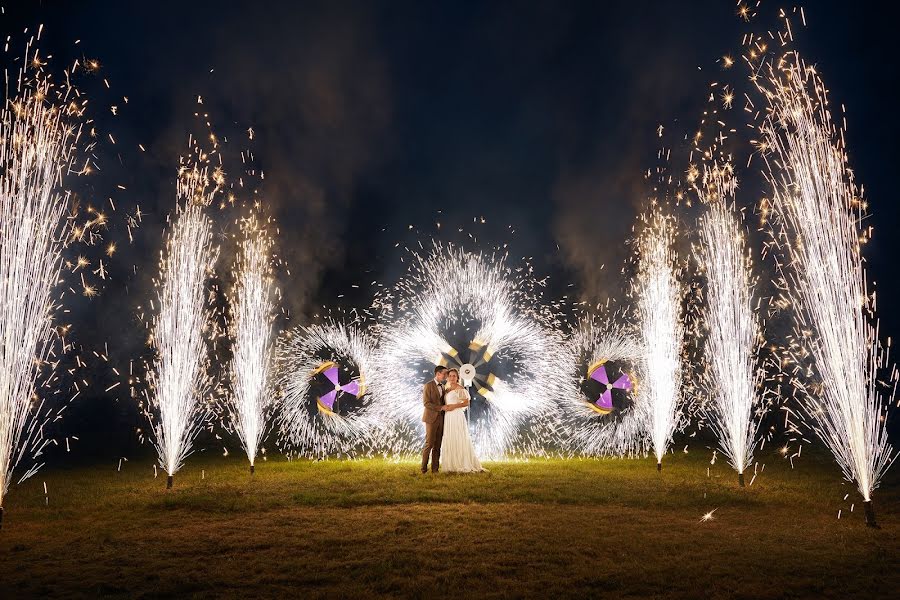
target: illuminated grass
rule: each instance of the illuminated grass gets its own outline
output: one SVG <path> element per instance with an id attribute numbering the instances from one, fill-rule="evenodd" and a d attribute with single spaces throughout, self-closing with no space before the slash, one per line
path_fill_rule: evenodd
<path id="1" fill-rule="evenodd" d="M 197 456 L 180 473 L 179 487 L 166 493 L 164 474 L 153 480 L 152 461 L 128 462 L 118 474 L 115 461 L 101 467 L 50 470 L 23 485 L 10 501 L 0 538 L 0 582 L 15 596 L 83 594 L 121 596 L 204 594 L 211 596 L 380 596 L 510 595 L 543 597 L 551 588 L 559 595 L 647 595 L 688 597 L 702 589 L 707 597 L 888 596 L 900 581 L 895 561 L 900 554 L 900 484 L 889 476 L 878 499 L 883 530 L 861 528 L 861 504 L 851 516 L 842 497 L 854 487 L 834 477 L 830 458 L 805 452 L 794 468 L 767 448 L 760 456 L 769 465 L 750 487 L 740 490 L 725 460 L 709 466 L 709 450 L 697 448 L 688 455 L 671 454 L 661 475 L 655 471 L 655 460 L 535 460 L 525 463 L 488 463 L 489 474 L 420 476 L 413 463 L 362 461 L 287 462 L 280 458 L 258 463 L 256 476 L 251 480 L 243 457 Z M 44 506 L 43 480 L 47 482 L 51 505 Z M 714 520 L 701 524 L 700 517 L 715 508 Z"/>

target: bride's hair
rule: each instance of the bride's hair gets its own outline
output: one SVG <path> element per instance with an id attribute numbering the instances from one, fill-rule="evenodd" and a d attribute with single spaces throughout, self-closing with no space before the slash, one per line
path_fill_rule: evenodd
<path id="1" fill-rule="evenodd" d="M 450 373 L 455 373 L 457 376 L 458 381 L 460 377 L 459 372 L 459 370 L 455 368 L 452 368 L 448 370 L 448 378 Z"/>

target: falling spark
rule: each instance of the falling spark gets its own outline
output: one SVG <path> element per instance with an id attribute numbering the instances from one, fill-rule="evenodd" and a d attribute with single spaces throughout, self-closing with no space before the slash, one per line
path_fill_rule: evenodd
<path id="1" fill-rule="evenodd" d="M 685 327 L 681 315 L 683 289 L 679 279 L 676 256 L 673 248 L 676 231 L 674 218 L 663 214 L 657 205 L 646 219 L 638 241 L 639 264 L 636 292 L 642 342 L 645 349 L 645 371 L 648 399 L 648 424 L 651 442 L 659 468 L 681 418 L 680 408 L 682 367 L 681 353 Z"/>
<path id="2" fill-rule="evenodd" d="M 699 522 L 702 523 L 708 522 L 715 519 L 714 514 L 718 509 L 719 508 L 717 508 L 710 511 L 701 516 Z"/>
<path id="3" fill-rule="evenodd" d="M 880 345 L 877 322 L 873 324 L 874 294 L 869 295 L 860 243 L 868 230 L 859 231 L 865 211 L 849 168 L 842 130 L 833 124 L 825 86 L 812 67 L 807 67 L 795 53 L 781 58 L 777 69 L 770 66 L 769 77 L 756 79 L 769 104 L 769 114 L 761 128 L 772 155 L 767 157 L 768 176 L 774 191 L 773 210 L 779 218 L 775 228 L 776 241 L 782 246 L 791 264 L 784 266 L 786 292 L 794 307 L 798 345 L 810 352 L 819 384 L 805 388 L 801 398 L 807 422 L 832 453 L 847 480 L 855 482 L 867 506 L 867 523 L 874 525 L 872 494 L 896 455 L 888 440 L 885 415 L 897 383 L 886 393 L 879 388 L 877 373 L 889 365 L 888 350 Z"/>
<path id="4" fill-rule="evenodd" d="M 232 312 L 233 332 L 232 357 L 231 361 L 232 393 L 228 403 L 230 426 L 237 434 L 246 452 L 252 471 L 258 450 L 267 431 L 269 414 L 272 403 L 271 376 L 271 362 L 275 306 L 274 302 L 275 290 L 271 264 L 272 258 L 272 239 L 267 229 L 258 222 L 256 215 L 252 214 L 241 222 L 242 238 L 241 248 L 233 268 L 237 278 L 230 303 Z"/>
<path id="5" fill-rule="evenodd" d="M 707 207 L 699 230 L 700 244 L 697 254 L 706 276 L 706 301 L 704 320 L 707 330 L 705 357 L 708 366 L 709 392 L 713 400 L 710 423 L 718 439 L 720 448 L 739 475 L 739 484 L 744 485 L 744 472 L 752 463 L 760 416 L 757 410 L 759 404 L 757 392 L 764 374 L 758 363 L 758 352 L 763 342 L 755 309 L 755 282 L 752 275 L 750 258 L 734 201 L 736 182 L 730 165 L 710 165 L 704 174 L 702 195 Z"/>
<path id="6" fill-rule="evenodd" d="M 205 169 L 192 169 L 185 172 L 178 179 L 178 206 L 160 262 L 160 279 L 157 283 L 159 309 L 152 322 L 152 345 L 157 352 L 148 375 L 150 386 L 150 406 L 155 410 L 148 416 L 153 424 L 154 444 L 158 452 L 160 465 L 171 479 L 191 452 L 192 443 L 210 411 L 203 401 L 211 385 L 206 368 L 209 362 L 205 335 L 211 327 L 211 315 L 206 303 L 206 280 L 219 254 L 212 241 L 212 223 L 206 215 L 204 198 L 208 195 Z"/>

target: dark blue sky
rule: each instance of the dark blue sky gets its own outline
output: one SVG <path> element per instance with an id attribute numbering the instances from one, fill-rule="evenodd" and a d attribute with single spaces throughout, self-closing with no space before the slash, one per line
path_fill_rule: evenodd
<path id="1" fill-rule="evenodd" d="M 111 125 L 124 166 L 117 173 L 129 186 L 118 202 L 139 203 L 149 215 L 134 247 L 121 252 L 120 268 L 137 262 L 138 273 L 128 279 L 128 293 L 116 282 L 87 308 L 76 328 L 116 345 L 123 323 L 134 323 L 135 307 L 145 300 L 156 265 L 161 226 L 173 205 L 173 177 L 199 93 L 220 131 L 256 129 L 255 156 L 266 171 L 264 194 L 281 224 L 280 246 L 293 274 L 282 283 L 289 308 L 303 321 L 319 303 L 366 303 L 370 300 L 365 283 L 394 280 L 403 269 L 395 244 L 436 232 L 434 222 L 442 222 L 442 239 L 460 239 L 447 231 L 464 224 L 487 246 L 509 242 L 512 256 L 531 256 L 560 292 L 571 281 L 586 298 L 621 295 L 622 282 L 616 275 L 629 250 L 624 245 L 648 192 L 642 172 L 654 163 L 658 124 L 674 134 L 694 131 L 710 82 L 721 75 L 716 59 L 737 52 L 745 25 L 736 17 L 733 2 L 630 1 L 626 2 L 158 2 L 37 2 L 7 10 L 0 23 L 8 34 L 44 22 L 43 50 L 64 59 L 80 54 L 99 59 L 111 84 L 109 98 L 129 97 L 129 103 Z M 900 124 L 893 94 L 899 71 L 893 63 L 897 8 L 874 8 L 874 3 L 815 2 L 806 11 L 809 28 L 798 34 L 798 48 L 820 68 L 836 102 L 848 108 L 850 157 L 872 207 L 875 238 L 867 250 L 879 289 L 884 334 L 893 334 L 900 326 L 892 308 L 900 293 L 896 280 L 900 217 L 894 195 Z M 741 200 L 750 205 L 766 190 L 743 187 Z M 761 13 L 770 24 L 777 6 L 764 4 Z M 116 157 L 100 156 L 114 172 Z M 486 225 L 470 226 L 475 216 L 486 218 Z M 137 142 L 149 149 L 145 156 L 136 151 Z"/>

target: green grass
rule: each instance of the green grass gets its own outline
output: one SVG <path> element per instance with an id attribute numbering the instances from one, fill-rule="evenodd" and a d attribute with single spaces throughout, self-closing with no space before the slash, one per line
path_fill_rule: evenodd
<path id="1" fill-rule="evenodd" d="M 652 596 L 694 598 L 895 597 L 900 582 L 900 487 L 894 474 L 875 495 L 881 530 L 866 529 L 857 495 L 826 456 L 803 456 L 794 469 L 778 455 L 763 456 L 766 467 L 749 488 L 738 489 L 734 473 L 720 461 L 710 467 L 708 451 L 666 456 L 661 475 L 652 460 L 542 460 L 488 464 L 489 473 L 464 476 L 446 474 L 421 476 L 413 464 L 377 460 L 312 462 L 275 459 L 260 463 L 252 480 L 243 461 L 234 457 L 194 456 L 175 478 L 175 490 L 166 492 L 164 475 L 154 480 L 150 462 L 86 468 L 46 470 L 9 492 L 0 540 L 0 598 L 64 596 L 333 597 L 367 596 L 450 597 Z M 701 515 L 715 509 L 713 521 L 700 522 Z M 44 481 L 50 494 L 45 506 Z"/>

